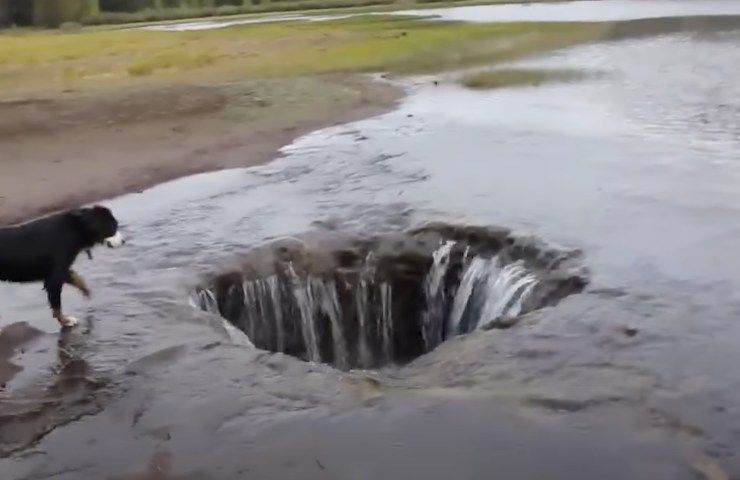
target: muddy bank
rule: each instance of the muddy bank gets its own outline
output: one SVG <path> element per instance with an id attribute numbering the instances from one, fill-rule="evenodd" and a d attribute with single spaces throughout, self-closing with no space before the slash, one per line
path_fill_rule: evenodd
<path id="1" fill-rule="evenodd" d="M 315 129 L 375 115 L 392 107 L 401 95 L 401 89 L 356 75 L 261 80 L 206 86 L 189 85 L 109 91 L 83 95 L 72 92 L 47 98 L 15 99 L 0 100 L 0 224 L 10 224 L 53 211 L 140 190 L 165 181 L 196 173 L 234 167 L 254 166 L 274 158 L 279 148 L 299 136 Z"/>

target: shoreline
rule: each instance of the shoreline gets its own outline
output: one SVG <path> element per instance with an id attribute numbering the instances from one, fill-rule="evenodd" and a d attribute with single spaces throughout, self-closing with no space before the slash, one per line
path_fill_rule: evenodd
<path id="1" fill-rule="evenodd" d="M 177 86 L 131 89 L 115 97 L 99 95 L 0 103 L 0 115 L 15 120 L 4 123 L 0 119 L 0 151 L 7 152 L 0 166 L 0 225 L 12 225 L 59 211 L 140 191 L 168 181 L 199 173 L 265 164 L 278 157 L 280 149 L 297 138 L 313 131 L 374 116 L 391 110 L 404 95 L 400 87 L 360 74 L 286 79 L 282 81 L 251 81 L 215 86 Z"/>

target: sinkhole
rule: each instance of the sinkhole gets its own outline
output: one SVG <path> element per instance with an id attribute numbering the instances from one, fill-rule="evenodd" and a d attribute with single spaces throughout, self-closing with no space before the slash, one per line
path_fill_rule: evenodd
<path id="1" fill-rule="evenodd" d="M 257 348 L 285 353 L 307 361 L 327 363 L 344 370 L 355 368 L 376 368 L 391 363 L 402 364 L 430 351 L 447 339 L 479 329 L 506 328 L 514 324 L 521 315 L 557 303 L 566 296 L 582 291 L 589 280 L 579 252 L 552 247 L 535 238 L 515 236 L 508 229 L 497 227 L 463 226 L 435 223 L 412 230 L 362 238 L 331 232 L 314 233 L 275 241 L 251 250 L 219 272 L 208 277 L 194 290 L 191 299 L 194 306 L 220 316 L 245 333 Z"/>

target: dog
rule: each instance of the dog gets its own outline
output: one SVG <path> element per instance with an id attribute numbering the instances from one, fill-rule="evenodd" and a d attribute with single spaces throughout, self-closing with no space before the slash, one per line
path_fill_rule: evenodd
<path id="1" fill-rule="evenodd" d="M 20 283 L 43 282 L 54 317 L 60 324 L 62 328 L 68 328 L 77 324 L 76 318 L 63 314 L 61 302 L 61 293 L 64 285 L 69 284 L 78 289 L 88 299 L 91 293 L 84 279 L 71 268 L 78 255 L 84 251 L 92 258 L 91 249 L 97 245 L 105 245 L 110 248 L 120 247 L 126 242 L 118 230 L 119 225 L 117 220 L 109 209 L 101 206 L 94 206 L 89 208 L 80 208 L 52 215 L 13 227 L 0 228 L 0 281 Z"/>

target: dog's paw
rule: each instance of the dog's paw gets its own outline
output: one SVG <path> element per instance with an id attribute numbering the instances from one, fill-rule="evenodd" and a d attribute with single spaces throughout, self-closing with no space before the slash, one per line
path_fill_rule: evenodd
<path id="1" fill-rule="evenodd" d="M 77 325 L 80 322 L 74 317 L 68 316 L 64 316 L 60 321 L 62 328 L 71 328 Z"/>

